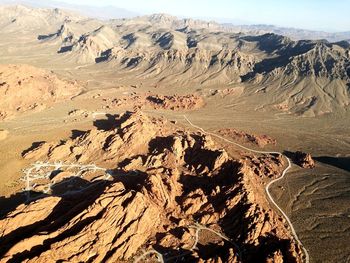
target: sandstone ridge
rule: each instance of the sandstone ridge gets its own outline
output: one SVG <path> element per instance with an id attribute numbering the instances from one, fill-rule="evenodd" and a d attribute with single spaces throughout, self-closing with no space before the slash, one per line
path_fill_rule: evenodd
<path id="1" fill-rule="evenodd" d="M 65 192 L 57 192 L 54 184 L 50 187 L 50 191 L 26 204 L 21 205 L 0 220 L 0 235 L 2 244 L 0 248 L 1 262 L 52 262 L 63 261 L 104 262 L 123 262 L 144 255 L 146 261 L 155 260 L 156 254 L 145 254 L 141 251 L 158 251 L 166 260 L 173 261 L 180 257 L 188 261 L 215 262 L 254 262 L 258 259 L 268 262 L 301 262 L 300 248 L 294 241 L 280 216 L 270 209 L 262 190 L 254 190 L 262 182 L 248 162 L 235 160 L 210 137 L 201 133 L 183 130 L 169 123 L 165 119 L 151 117 L 139 112 L 110 117 L 109 121 L 96 123 L 97 128 L 77 134 L 58 143 L 41 143 L 24 152 L 24 158 L 35 161 L 92 163 L 105 167 L 110 177 L 106 179 L 103 171 L 92 179 L 81 174 L 79 180 L 86 183 L 79 191 Z M 51 173 L 50 180 L 65 172 L 62 168 Z M 67 178 L 66 182 L 67 190 L 72 181 Z"/>

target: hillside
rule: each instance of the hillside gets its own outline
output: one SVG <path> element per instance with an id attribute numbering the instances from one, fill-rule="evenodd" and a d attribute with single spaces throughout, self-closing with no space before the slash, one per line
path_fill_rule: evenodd
<path id="1" fill-rule="evenodd" d="M 24 158 L 34 161 L 46 161 L 56 163 L 57 170 L 47 173 L 44 162 L 38 162 L 32 174 L 27 173 L 32 179 L 27 190 L 28 197 L 35 198 L 29 205 L 23 204 L 0 220 L 0 236 L 4 244 L 0 248 L 1 262 L 14 261 L 35 262 L 39 261 L 120 262 L 136 261 L 140 256 L 146 263 L 154 260 L 161 255 L 164 260 L 171 261 L 181 258 L 186 262 L 201 261 L 237 262 L 262 260 L 278 262 L 301 262 L 300 248 L 290 236 L 280 216 L 271 210 L 262 192 L 254 188 L 269 176 L 275 177 L 284 165 L 280 157 L 269 156 L 261 157 L 259 163 L 232 159 L 212 138 L 203 134 L 180 129 L 163 119 L 149 117 L 141 112 L 128 112 L 115 117 L 109 129 L 99 130 L 95 128 L 60 142 L 43 143 L 24 152 Z M 81 171 L 63 168 L 68 161 L 86 165 Z M 99 169 L 96 165 L 110 166 L 110 170 Z M 88 166 L 94 162 L 90 172 Z"/>
<path id="2" fill-rule="evenodd" d="M 294 114 L 309 116 L 314 116 L 340 110 L 346 109 L 349 104 L 348 84 L 350 80 L 350 45 L 346 42 L 330 43 L 326 41 L 314 41 L 308 40 L 294 41 L 286 37 L 273 34 L 268 34 L 257 36 L 249 36 L 218 31 L 217 24 L 204 24 L 194 20 L 178 20 L 174 17 L 163 15 L 153 15 L 132 19 L 111 21 L 107 27 L 102 27 L 109 33 L 102 33 L 100 28 L 76 37 L 68 47 L 66 41 L 62 41 L 60 49 L 65 57 L 78 63 L 92 63 L 102 64 L 120 71 L 156 81 L 160 85 L 164 84 L 176 86 L 200 85 L 204 87 L 226 86 L 240 83 L 248 85 L 244 92 L 254 97 L 260 88 L 253 90 L 251 83 L 262 85 L 265 93 L 269 94 L 261 107 L 270 107 Z"/>
<path id="3" fill-rule="evenodd" d="M 347 110 L 350 102 L 348 85 L 350 81 L 350 44 L 346 41 L 331 43 L 324 40 L 317 41 L 307 40 L 294 41 L 289 38 L 271 33 L 248 36 L 242 33 L 238 34 L 224 30 L 220 24 L 190 19 L 180 19 L 164 14 L 157 14 L 127 19 L 119 19 L 102 22 L 97 20 L 78 17 L 72 19 L 69 14 L 60 10 L 30 9 L 19 6 L 0 9 L 7 15 L 0 19 L 5 28 L 9 27 L 15 30 L 23 29 L 35 18 L 34 28 L 40 33 L 35 41 L 39 47 L 55 47 L 56 53 L 47 54 L 58 60 L 84 66 L 93 65 L 131 76 L 139 81 L 146 80 L 152 81 L 155 86 L 167 85 L 174 88 L 179 87 L 197 86 L 201 89 L 223 87 L 245 86 L 241 98 L 252 104 L 259 98 L 258 108 L 272 109 L 304 116 L 315 116 L 333 112 Z M 26 23 L 19 23 L 23 18 Z"/>
<path id="4" fill-rule="evenodd" d="M 32 111 L 40 111 L 57 102 L 71 98 L 77 95 L 82 91 L 82 87 L 77 82 L 61 80 L 58 76 L 53 73 L 27 65 L 0 65 L 0 120 L 12 118 L 19 114 Z"/>
<path id="5" fill-rule="evenodd" d="M 6 6 L 0 6 L 0 14 L 1 12 L 0 25 L 3 31 L 14 31 L 20 29 L 18 28 L 24 29 L 29 31 L 33 31 L 37 29 L 41 29 L 49 25 L 61 23 L 65 21 L 74 21 L 83 19 L 83 17 L 73 12 L 65 11 L 58 9 L 35 9 L 21 5 L 10 5 Z"/>

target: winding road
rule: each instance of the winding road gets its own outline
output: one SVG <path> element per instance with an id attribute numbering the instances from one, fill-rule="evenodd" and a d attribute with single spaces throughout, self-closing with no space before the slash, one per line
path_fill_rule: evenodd
<path id="1" fill-rule="evenodd" d="M 239 147 L 243 149 L 254 153 L 265 154 L 277 154 L 282 156 L 287 160 L 288 164 L 288 165 L 283 171 L 280 177 L 277 178 L 271 181 L 266 185 L 265 190 L 267 196 L 270 201 L 278 210 L 283 216 L 288 223 L 292 234 L 294 238 L 303 250 L 305 257 L 305 263 L 309 263 L 309 256 L 308 252 L 302 243 L 298 236 L 292 223 L 290 219 L 277 203 L 275 201 L 272 196 L 270 192 L 270 187 L 275 183 L 283 179 L 292 166 L 289 158 L 280 152 L 266 151 L 260 151 L 248 148 L 235 142 L 234 142 L 214 133 L 205 131 L 204 129 L 194 124 L 184 115 L 183 114 L 184 119 L 193 127 L 199 130 L 205 134 L 207 134 L 220 139 L 224 141 Z"/>

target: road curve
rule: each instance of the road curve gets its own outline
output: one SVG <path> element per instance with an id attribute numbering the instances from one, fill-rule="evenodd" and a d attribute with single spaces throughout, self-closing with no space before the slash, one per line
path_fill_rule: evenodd
<path id="1" fill-rule="evenodd" d="M 288 223 L 294 238 L 299 244 L 303 251 L 305 256 L 305 263 L 309 263 L 309 256 L 308 252 L 304 246 L 299 238 L 291 221 L 284 211 L 282 210 L 274 200 L 271 195 L 270 191 L 270 187 L 275 183 L 283 179 L 288 171 L 290 170 L 291 166 L 291 162 L 289 158 L 283 154 L 279 152 L 269 151 L 260 151 L 248 148 L 235 142 L 234 142 L 214 133 L 205 131 L 204 129 L 194 124 L 184 115 L 183 114 L 184 119 L 193 127 L 199 130 L 205 134 L 207 134 L 220 139 L 224 141 L 237 146 L 245 150 L 256 153 L 265 154 L 277 154 L 283 156 L 287 161 L 288 162 L 288 166 L 284 169 L 280 177 L 277 178 L 269 182 L 265 188 L 265 191 L 270 201 L 278 210 L 284 217 L 285 219 Z"/>

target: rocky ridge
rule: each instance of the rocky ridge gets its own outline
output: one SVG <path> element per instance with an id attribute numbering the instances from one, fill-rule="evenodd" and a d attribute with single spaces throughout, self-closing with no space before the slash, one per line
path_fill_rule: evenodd
<path id="1" fill-rule="evenodd" d="M 248 36 L 218 31 L 214 29 L 209 29 L 187 26 L 183 29 L 181 24 L 166 21 L 174 21 L 164 18 L 164 23 L 155 23 L 153 17 L 148 18 L 117 21 L 112 21 L 107 25 L 110 33 L 101 38 L 89 38 L 97 29 L 81 35 L 67 48 L 64 41 L 59 49 L 64 56 L 79 63 L 97 63 L 148 79 L 154 79 L 159 86 L 164 84 L 180 86 L 199 85 L 206 87 L 244 83 L 251 87 L 262 86 L 270 86 L 264 92 L 271 95 L 263 99 L 264 103 L 277 109 L 282 103 L 287 112 L 303 115 L 319 115 L 346 108 L 350 103 L 348 88 L 350 81 L 350 53 L 349 44 L 345 42 L 330 43 L 326 41 L 316 41 L 306 40 L 294 41 L 286 37 L 273 34 L 267 34 L 256 36 Z M 246 88 L 244 93 L 253 96 L 259 95 L 256 88 Z"/>
<path id="2" fill-rule="evenodd" d="M 287 37 L 270 33 L 248 35 L 231 31 L 219 24 L 188 19 L 180 19 L 162 14 L 126 19 L 101 21 L 73 16 L 60 10 L 39 10 L 20 7 L 16 8 L 0 9 L 0 13 L 5 14 L 0 23 L 6 25 L 10 23 L 11 27 L 5 26 L 6 32 L 12 28 L 18 30 L 29 30 L 25 24 L 15 22 L 18 20 L 36 17 L 35 26 L 38 40 L 38 47 L 53 46 L 57 48 L 56 54 L 49 54 L 66 63 L 86 65 L 92 65 L 132 76 L 136 79 L 152 81 L 154 85 L 174 87 L 192 87 L 197 85 L 201 88 L 221 86 L 226 89 L 236 85 L 245 87 L 240 97 L 249 103 L 260 102 L 259 109 L 266 108 L 304 116 L 315 116 L 347 110 L 350 104 L 349 94 L 350 72 L 350 45 L 346 40 L 333 43 L 323 40 L 292 40 Z"/>
<path id="3" fill-rule="evenodd" d="M 179 256 L 188 261 L 215 262 L 254 262 L 258 259 L 268 262 L 301 262 L 301 250 L 291 237 L 281 217 L 272 210 L 265 198 L 263 190 L 257 188 L 266 178 L 257 176 L 249 162 L 234 160 L 208 136 L 200 133 L 182 130 L 163 119 L 150 117 L 140 112 L 124 114 L 111 119 L 108 128 L 106 123 L 99 123 L 98 128 L 78 134 L 59 143 L 43 143 L 24 152 L 24 157 L 31 160 L 56 161 L 103 164 L 112 176 L 109 180 L 99 180 L 87 181 L 88 186 L 77 191 L 64 194 L 55 192 L 54 186 L 47 195 L 20 206 L 0 220 L 0 230 L 1 244 L 0 248 L 1 262 L 14 261 L 39 262 L 68 261 L 123 262 L 143 255 L 142 249 L 149 251 L 154 250 L 163 255 L 165 260 L 176 260 Z M 52 177 L 58 176 L 62 171 L 53 171 Z M 145 259 L 150 260 L 156 256 L 149 254 Z M 194 241 L 198 236 L 198 243 Z"/>

